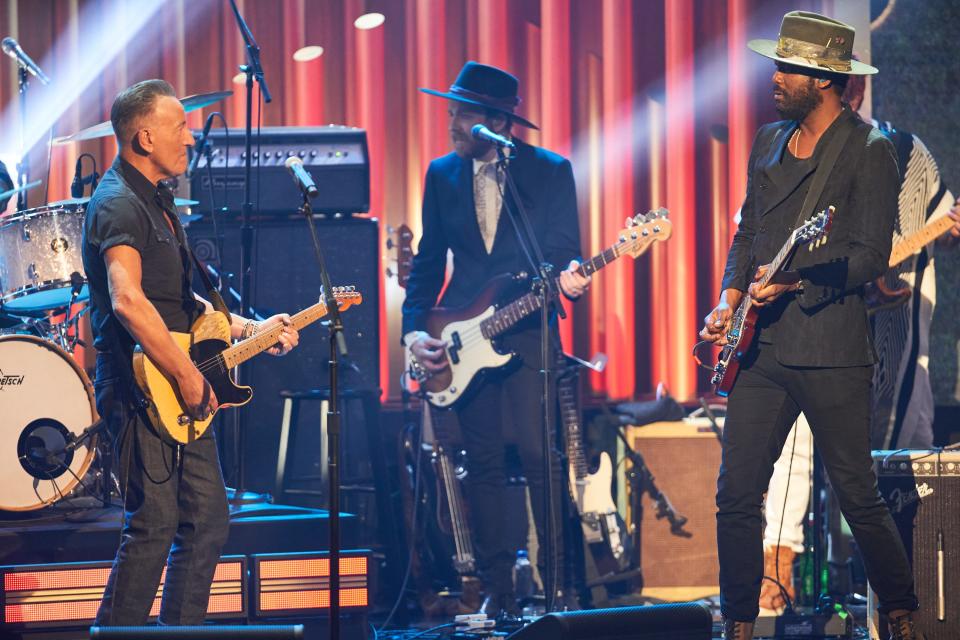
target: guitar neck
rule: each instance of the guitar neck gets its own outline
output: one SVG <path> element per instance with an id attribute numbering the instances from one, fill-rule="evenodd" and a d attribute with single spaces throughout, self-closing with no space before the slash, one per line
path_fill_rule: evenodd
<path id="1" fill-rule="evenodd" d="M 498 309 L 493 315 L 481 322 L 481 331 L 484 337 L 489 339 L 505 332 L 524 318 L 539 310 L 542 306 L 542 298 L 538 295 L 531 292 Z M 624 248 L 621 243 L 608 248 L 596 256 L 581 264 L 576 272 L 585 277 L 589 276 L 613 262 L 623 254 Z M 559 287 L 559 278 L 553 278 L 553 285 Z"/>
<path id="2" fill-rule="evenodd" d="M 268 349 L 277 343 L 284 326 L 280 323 L 269 329 L 243 340 L 224 350 L 221 354 L 228 369 L 237 366 Z M 325 303 L 319 302 L 302 310 L 291 317 L 293 327 L 299 330 L 321 319 L 327 315 L 327 307 Z"/>
<path id="3" fill-rule="evenodd" d="M 765 286 L 782 270 L 786 263 L 792 255 L 797 245 L 795 239 L 795 234 L 791 234 L 791 237 L 787 240 L 778 253 L 770 263 L 766 272 L 759 282 L 760 287 Z"/>
<path id="4" fill-rule="evenodd" d="M 557 387 L 558 401 L 562 419 L 567 439 L 567 448 L 568 464 L 572 466 L 578 479 L 588 476 L 588 468 L 583 451 L 582 434 L 579 409 L 577 405 L 575 385 L 577 378 L 571 375 L 560 380 Z"/>
<path id="5" fill-rule="evenodd" d="M 948 216 L 943 216 L 926 225 L 914 233 L 899 241 L 892 249 L 888 266 L 891 268 L 897 266 L 931 242 L 948 231 L 954 223 L 953 219 Z"/>

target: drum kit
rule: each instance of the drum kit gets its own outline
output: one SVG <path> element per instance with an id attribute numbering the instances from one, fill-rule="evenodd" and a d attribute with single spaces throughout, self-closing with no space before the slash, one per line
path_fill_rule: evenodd
<path id="1" fill-rule="evenodd" d="M 103 427 L 96 410 L 93 387 L 86 371 L 74 358 L 76 346 L 82 346 L 80 322 L 87 310 L 89 295 L 81 257 L 82 233 L 88 198 L 72 198 L 0 217 L 0 513 L 34 511 L 92 490 L 84 478 L 96 474 L 91 468 L 98 456 L 98 431 Z M 114 134 L 109 121 L 54 140 L 55 145 L 94 139 Z M 180 100 L 187 112 L 214 104 L 233 94 L 228 91 L 189 96 Z M 41 183 L 37 181 L 0 194 L 0 201 Z M 196 201 L 177 199 L 177 207 L 197 205 Z M 100 478 L 103 495 L 110 495 L 105 482 Z M 185 222 L 198 216 L 180 216 Z"/>

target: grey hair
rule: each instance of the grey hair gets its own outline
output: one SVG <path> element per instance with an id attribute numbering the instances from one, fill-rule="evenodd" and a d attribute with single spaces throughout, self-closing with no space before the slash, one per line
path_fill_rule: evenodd
<path id="1" fill-rule="evenodd" d="M 111 110 L 111 121 L 119 146 L 123 147 L 132 142 L 133 138 L 139 129 L 138 124 L 143 117 L 148 115 L 153 111 L 157 99 L 162 96 L 168 96 L 175 97 L 175 92 L 173 88 L 167 81 L 159 79 L 152 79 L 139 82 L 120 92 L 114 100 Z"/>

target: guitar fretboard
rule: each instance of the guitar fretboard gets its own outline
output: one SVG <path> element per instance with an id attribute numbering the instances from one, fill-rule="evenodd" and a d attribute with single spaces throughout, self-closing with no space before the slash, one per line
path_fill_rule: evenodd
<path id="1" fill-rule="evenodd" d="M 928 244 L 946 232 L 954 223 L 953 219 L 948 216 L 943 216 L 934 221 L 927 224 L 921 229 L 898 242 L 892 250 L 888 266 L 892 268 L 900 264 Z"/>
<path id="2" fill-rule="evenodd" d="M 588 468 L 583 451 L 582 432 L 580 421 L 580 413 L 577 405 L 575 385 L 577 378 L 571 375 L 561 379 L 558 383 L 557 391 L 562 420 L 566 432 L 568 464 L 574 468 L 576 478 L 580 479 L 588 476 Z"/>
<path id="3" fill-rule="evenodd" d="M 540 309 L 542 305 L 542 299 L 538 294 L 531 292 L 500 308 L 491 316 L 480 323 L 483 338 L 489 339 L 498 336 L 509 329 L 521 320 Z M 614 261 L 626 252 L 635 250 L 638 245 L 652 243 L 656 236 L 652 234 L 643 234 L 638 232 L 610 247 L 581 264 L 577 271 L 581 276 L 590 276 Z M 554 286 L 559 287 L 559 278 L 553 278 Z"/>
<path id="4" fill-rule="evenodd" d="M 226 368 L 232 368 L 242 363 L 277 344 L 280 335 L 285 325 L 277 324 L 269 329 L 258 333 L 227 348 L 220 355 L 224 361 Z M 327 315 L 327 305 L 321 301 L 291 316 L 291 325 L 299 330 L 321 319 Z M 359 302 L 360 294 L 352 292 L 334 294 L 339 305 L 343 305 L 345 300 L 352 298 Z"/>

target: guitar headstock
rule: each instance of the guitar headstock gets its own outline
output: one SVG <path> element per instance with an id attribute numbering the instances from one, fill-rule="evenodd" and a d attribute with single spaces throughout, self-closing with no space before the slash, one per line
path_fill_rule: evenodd
<path id="1" fill-rule="evenodd" d="M 668 240 L 672 234 L 672 225 L 668 217 L 670 212 L 665 208 L 661 208 L 627 218 L 625 228 L 619 233 L 617 248 L 618 254 L 627 254 L 635 258 L 643 254 L 654 242 Z"/>
<path id="2" fill-rule="evenodd" d="M 793 234 L 794 243 L 798 245 L 802 244 L 813 243 L 813 246 L 817 246 L 824 241 L 834 219 L 835 207 L 832 205 L 815 214 L 802 225 L 795 230 Z"/>
<path id="3" fill-rule="evenodd" d="M 356 290 L 356 286 L 339 286 L 333 288 L 333 295 L 338 304 L 338 309 L 342 311 L 347 309 L 352 306 L 361 304 L 362 300 L 362 296 L 360 292 Z M 321 296 L 320 301 L 322 302 L 325 300 L 325 296 Z"/>
<path id="4" fill-rule="evenodd" d="M 386 268 L 386 276 L 396 275 L 398 284 L 401 288 L 405 288 L 412 267 L 413 253 L 413 233 L 407 224 L 402 224 L 398 227 L 388 227 L 387 230 L 390 235 L 385 244 L 388 250 L 396 249 L 396 270 Z"/>

